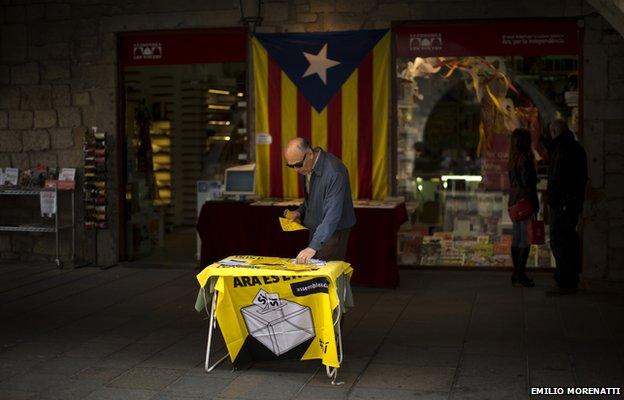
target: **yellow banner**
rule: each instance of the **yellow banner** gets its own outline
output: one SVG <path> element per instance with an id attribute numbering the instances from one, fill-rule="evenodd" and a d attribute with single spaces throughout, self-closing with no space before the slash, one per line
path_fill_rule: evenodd
<path id="1" fill-rule="evenodd" d="M 218 293 L 216 316 L 232 362 L 236 360 L 243 348 L 253 354 L 262 353 L 277 358 L 321 359 L 323 364 L 333 367 L 339 367 L 332 312 L 339 306 L 336 282 L 341 275 L 351 276 L 352 269 L 347 263 L 334 261 L 321 265 L 296 265 L 290 259 L 254 256 L 231 256 L 206 268 L 196 277 L 203 288 L 211 277 L 217 278 L 215 289 Z"/>

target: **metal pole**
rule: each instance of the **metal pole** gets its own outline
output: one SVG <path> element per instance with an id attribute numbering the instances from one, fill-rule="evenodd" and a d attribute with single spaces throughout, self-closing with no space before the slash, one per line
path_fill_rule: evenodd
<path id="1" fill-rule="evenodd" d="M 59 252 L 59 221 L 58 188 L 58 183 L 54 184 L 55 200 L 55 233 L 56 255 L 56 259 L 55 261 L 58 268 L 62 268 L 61 267 Z"/>
<path id="2" fill-rule="evenodd" d="M 95 266 L 99 266 L 98 261 L 98 250 L 97 252 L 98 245 L 97 240 L 98 236 L 97 231 L 98 233 L 98 229 L 97 226 L 94 226 L 94 264 Z"/>
<path id="3" fill-rule="evenodd" d="M 71 196 L 71 200 L 72 220 L 72 265 L 76 264 L 75 263 L 75 190 L 72 189 L 70 194 Z"/>

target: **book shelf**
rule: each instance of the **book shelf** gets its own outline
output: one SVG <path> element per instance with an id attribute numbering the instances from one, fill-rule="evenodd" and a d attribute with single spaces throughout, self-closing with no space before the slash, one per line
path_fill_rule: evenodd
<path id="1" fill-rule="evenodd" d="M 172 150 L 171 129 L 171 122 L 168 120 L 156 120 L 151 123 L 150 130 L 152 153 L 153 171 L 156 185 L 154 204 L 156 206 L 167 206 L 171 204 L 172 194 L 172 163 L 171 154 Z"/>

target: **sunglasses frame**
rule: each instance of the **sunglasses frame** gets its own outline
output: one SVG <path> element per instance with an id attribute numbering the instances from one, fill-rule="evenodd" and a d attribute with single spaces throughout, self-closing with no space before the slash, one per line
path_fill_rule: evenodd
<path id="1" fill-rule="evenodd" d="M 286 166 L 289 168 L 298 169 L 303 167 L 305 161 L 307 156 L 307 151 L 304 155 L 303 159 L 299 162 L 292 164 L 288 164 L 287 162 Z"/>

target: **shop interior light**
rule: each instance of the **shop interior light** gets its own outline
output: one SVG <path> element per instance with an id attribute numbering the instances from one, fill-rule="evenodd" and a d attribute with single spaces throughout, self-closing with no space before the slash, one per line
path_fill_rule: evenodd
<path id="1" fill-rule="evenodd" d="M 171 172 L 167 171 L 155 171 L 154 174 L 155 178 L 159 181 L 163 181 L 170 182 L 171 180 Z"/>
<path id="2" fill-rule="evenodd" d="M 161 148 L 169 148 L 171 145 L 171 141 L 170 137 L 153 137 L 152 140 L 152 147 L 157 146 Z"/>
<path id="3" fill-rule="evenodd" d="M 209 104 L 208 107 L 208 109 L 219 110 L 230 110 L 230 106 L 224 105 L 213 104 Z"/>
<path id="4" fill-rule="evenodd" d="M 448 182 L 444 181 L 446 182 L 443 182 L 443 188 L 446 189 L 448 188 Z"/>
<path id="5" fill-rule="evenodd" d="M 208 124 L 211 125 L 229 126 L 230 125 L 230 121 L 212 120 L 208 121 Z"/>
<path id="6" fill-rule="evenodd" d="M 238 92 L 237 95 L 239 97 L 243 97 L 244 95 L 244 93 L 240 92 Z"/>
<path id="7" fill-rule="evenodd" d="M 217 94 L 225 95 L 229 95 L 230 93 L 230 92 L 226 90 L 216 89 L 208 89 L 208 93 Z"/>
<path id="8" fill-rule="evenodd" d="M 443 182 L 450 180 L 463 180 L 469 182 L 481 182 L 482 180 L 482 176 L 478 175 L 444 175 L 440 177 Z"/>
<path id="9" fill-rule="evenodd" d="M 159 120 L 157 121 L 152 121 L 151 125 L 152 130 L 158 131 L 153 133 L 166 134 L 168 133 L 167 131 L 171 129 L 171 121 L 167 120 Z"/>
<path id="10" fill-rule="evenodd" d="M 171 158 L 170 154 L 160 153 L 162 154 L 154 154 L 153 157 L 153 162 L 159 166 L 167 166 L 171 164 Z"/>
<path id="11" fill-rule="evenodd" d="M 172 193 L 171 189 L 158 189 L 158 193 L 161 200 L 171 199 Z"/>

